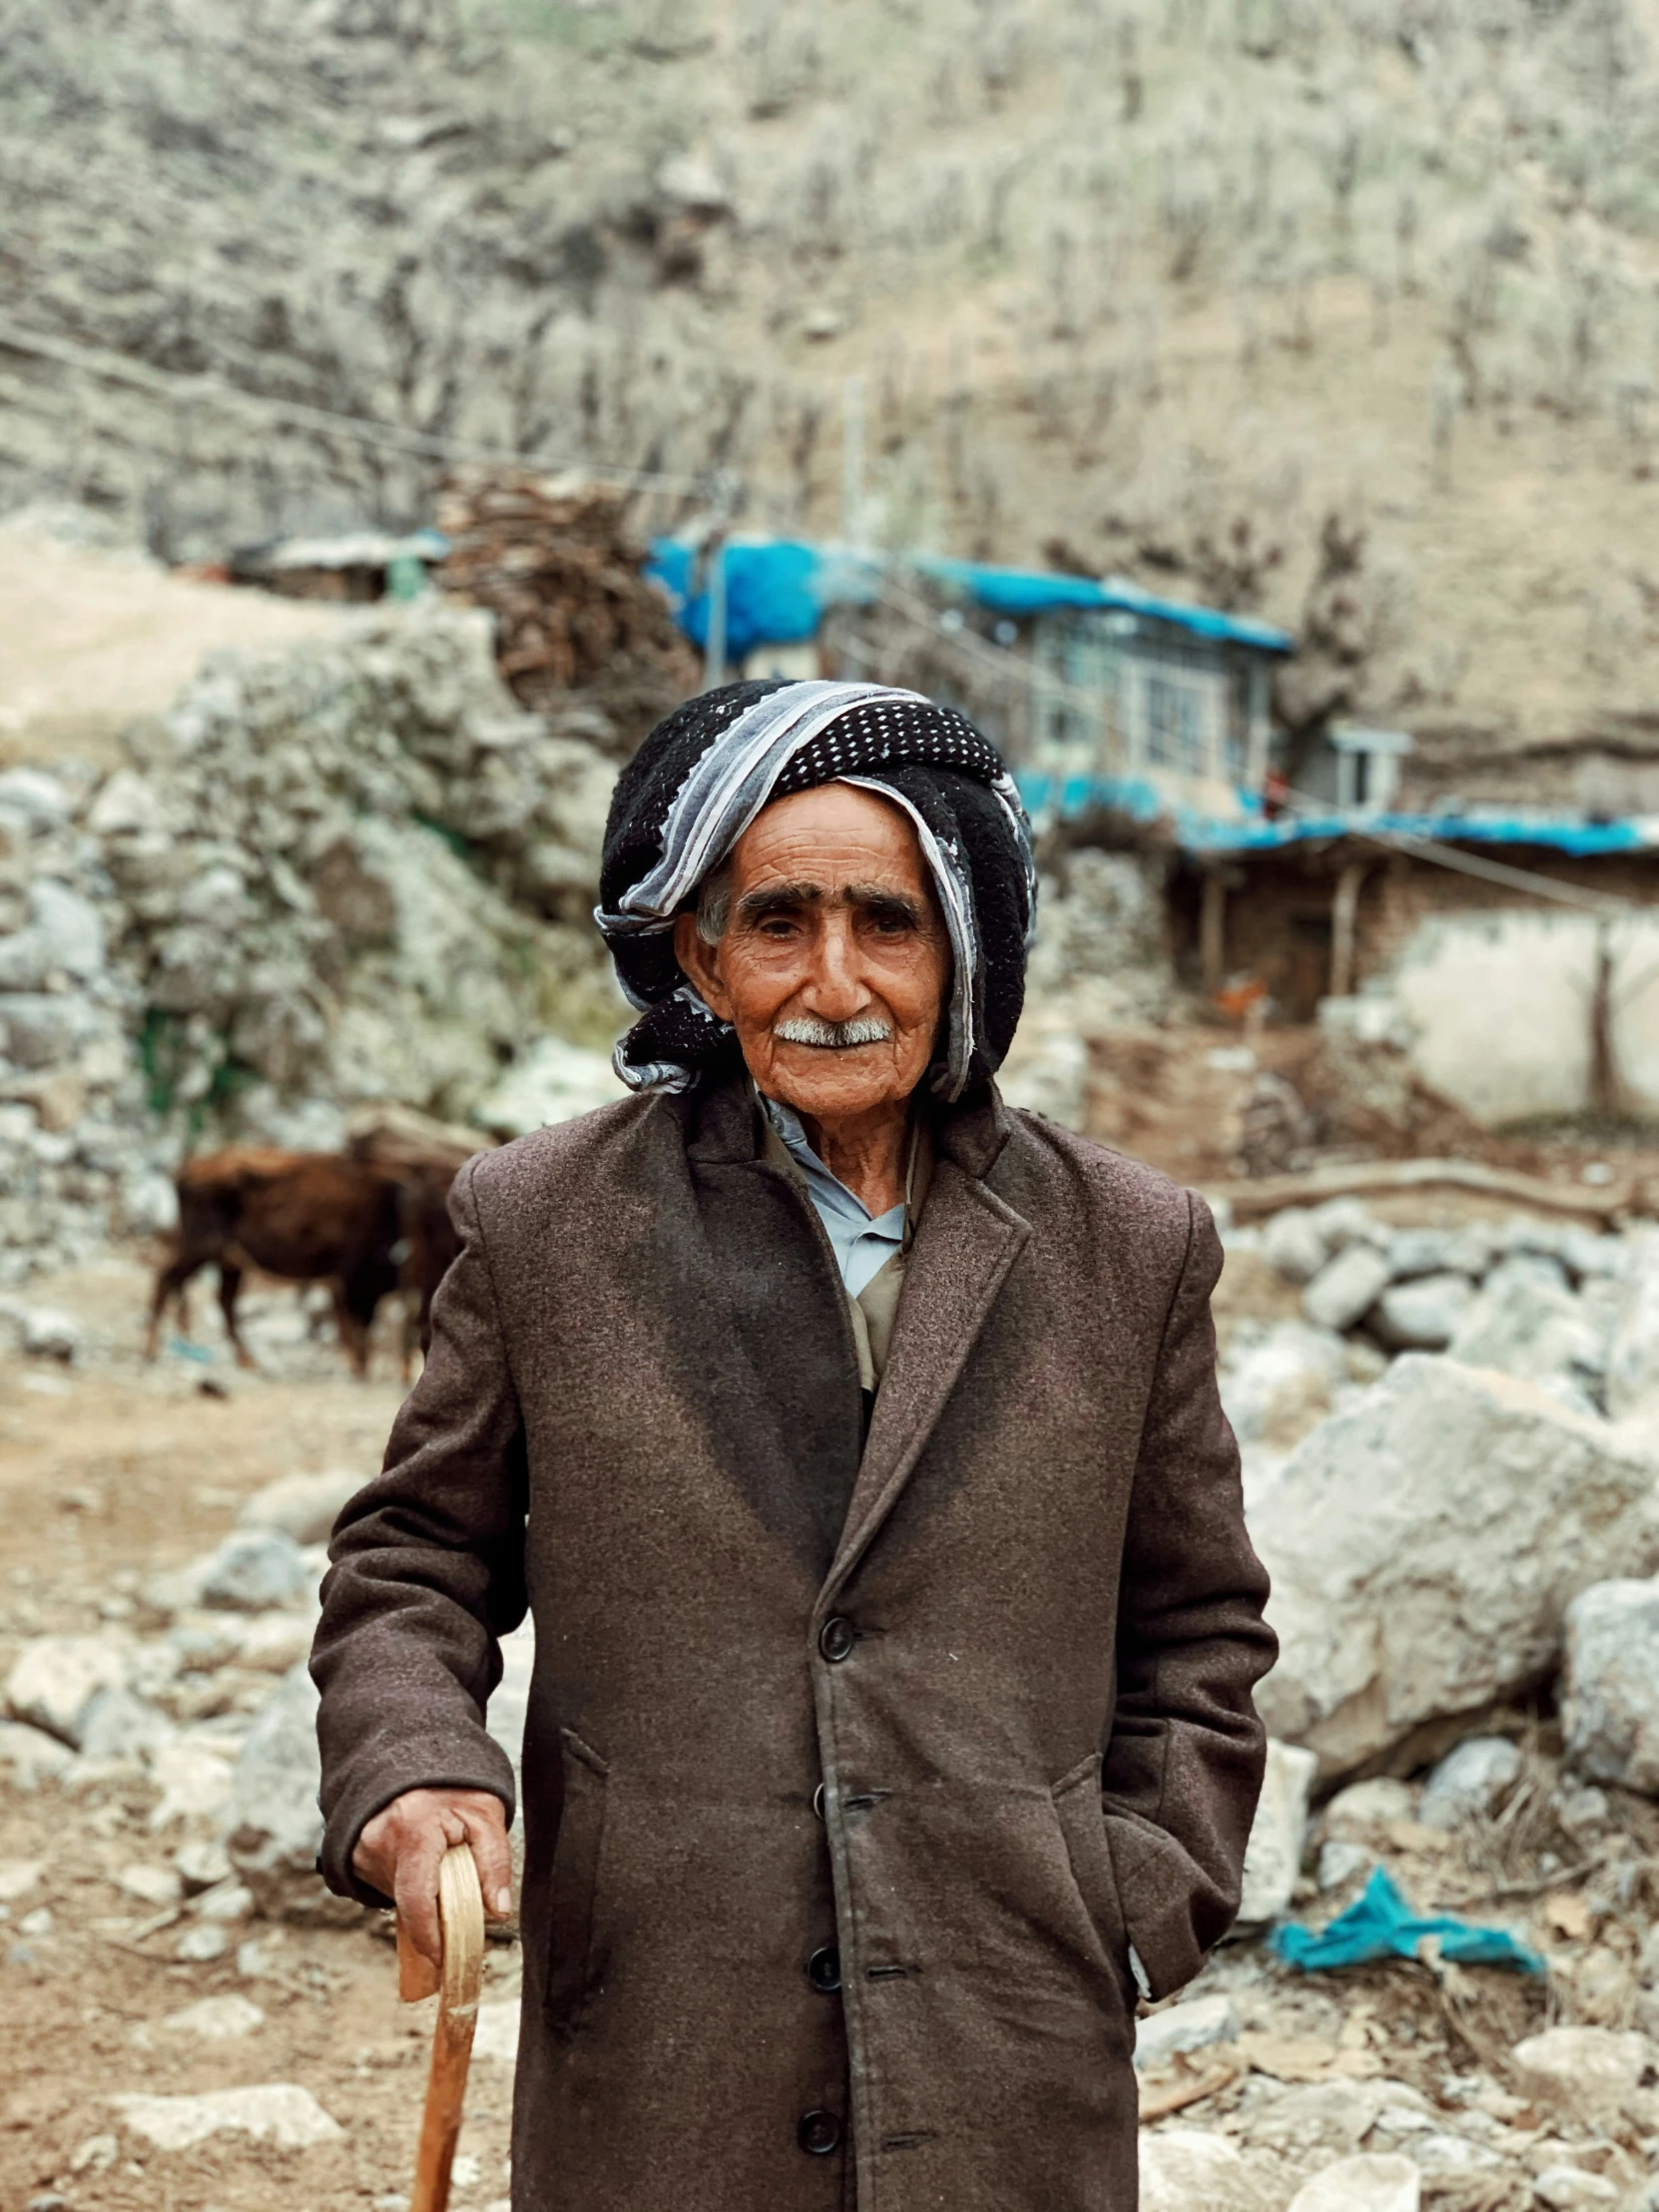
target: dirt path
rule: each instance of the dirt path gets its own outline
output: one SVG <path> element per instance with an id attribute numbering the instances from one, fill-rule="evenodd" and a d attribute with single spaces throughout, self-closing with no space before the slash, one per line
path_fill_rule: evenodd
<path id="1" fill-rule="evenodd" d="M 104 767 L 119 764 L 118 731 L 134 717 L 162 712 L 199 669 L 206 653 L 228 646 L 275 649 L 339 626 L 341 608 L 285 601 L 259 592 L 184 579 L 139 555 L 63 543 L 44 532 L 13 526 L 0 533 L 0 767 L 69 753 Z"/>
<path id="2" fill-rule="evenodd" d="M 28 1792 L 0 1782 L 0 2203 L 153 2212 L 323 2212 L 399 2201 L 406 2191 L 423 2084 L 431 2008 L 398 2006 L 392 1948 L 373 1929 L 299 1929 L 247 1919 L 227 1927 L 221 1955 L 192 1962 L 176 1955 L 189 1920 L 142 1934 L 156 1909 L 121 1886 L 127 1869 L 167 1870 L 181 1845 L 210 1839 L 215 1823 L 186 1817 L 155 1827 L 156 1791 L 129 1770 L 64 1791 L 52 1780 Z M 374 1468 L 400 1390 L 389 1379 L 353 1385 L 330 1348 L 298 1339 L 292 1294 L 269 1293 L 254 1302 L 273 1378 L 236 1377 L 219 1354 L 217 1325 L 201 1324 L 207 1361 L 177 1353 L 152 1372 L 137 1363 L 145 1277 L 133 1262 L 111 1262 L 64 1282 L 31 1285 L 30 1300 L 68 1305 L 89 1333 L 84 1364 L 9 1363 L 0 1370 L 0 1675 L 26 1637 L 126 1620 L 147 1577 L 217 1545 L 249 1493 L 281 1474 L 332 1467 Z M 341 2139 L 286 2151 L 234 2134 L 163 2152 L 122 2124 L 110 2098 L 129 2093 L 172 2095 L 273 2083 L 300 2084 L 345 2131 Z M 456 2206 L 480 2208 L 504 2197 L 510 2068 L 484 2057 L 476 2063 Z M 516 1950 L 491 1950 L 487 1998 L 512 1994 Z M 203 1721 L 229 1746 L 245 1716 L 234 1710 Z M 208 1998 L 225 1999 L 195 2028 L 170 2021 Z"/>

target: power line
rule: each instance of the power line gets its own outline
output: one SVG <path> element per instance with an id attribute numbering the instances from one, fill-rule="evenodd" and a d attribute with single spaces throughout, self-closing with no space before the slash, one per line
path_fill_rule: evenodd
<path id="1" fill-rule="evenodd" d="M 691 493 L 705 489 L 709 478 L 616 468 L 583 460 L 556 458 L 517 450 L 487 447 L 250 391 L 211 376 L 162 370 L 111 352 L 33 330 L 0 313 L 0 346 L 64 365 L 178 405 L 212 404 L 421 458 L 575 471 L 629 489 L 660 489 Z"/>

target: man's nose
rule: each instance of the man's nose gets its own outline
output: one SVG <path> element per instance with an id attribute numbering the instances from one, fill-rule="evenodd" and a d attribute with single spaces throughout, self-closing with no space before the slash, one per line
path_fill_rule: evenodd
<path id="1" fill-rule="evenodd" d="M 845 1021 L 862 1010 L 870 995 L 860 976 L 854 935 L 849 915 L 832 913 L 826 915 L 814 949 L 813 966 L 802 997 L 809 1010 L 827 1020 Z"/>

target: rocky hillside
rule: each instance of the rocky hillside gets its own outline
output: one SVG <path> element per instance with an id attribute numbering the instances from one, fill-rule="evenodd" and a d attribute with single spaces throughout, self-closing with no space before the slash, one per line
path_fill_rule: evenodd
<path id="1" fill-rule="evenodd" d="M 1659 572 L 1652 564 L 1659 200 L 1654 0 L 314 0 L 297 12 L 258 0 L 14 0 L 0 29 L 0 498 L 67 494 L 113 508 L 165 553 L 199 557 L 271 530 L 421 517 L 453 446 L 583 458 L 660 477 L 643 520 L 669 521 L 702 503 L 712 470 L 731 470 L 749 522 L 1111 568 L 1296 622 L 1310 641 L 1292 719 L 1335 706 L 1405 721 L 1440 791 L 1489 789 L 1509 753 L 1600 740 L 1580 801 L 1621 804 L 1620 762 L 1658 744 Z"/>

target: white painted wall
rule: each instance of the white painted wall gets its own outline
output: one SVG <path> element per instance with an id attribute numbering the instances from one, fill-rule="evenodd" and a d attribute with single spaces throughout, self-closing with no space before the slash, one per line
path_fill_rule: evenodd
<path id="1" fill-rule="evenodd" d="M 1589 915 L 1530 907 L 1495 912 L 1438 915 L 1423 922 L 1408 942 L 1391 980 L 1390 993 L 1411 1039 L 1407 1056 L 1422 1079 L 1484 1126 L 1495 1127 L 1537 1116 L 1579 1113 L 1589 1106 L 1590 1019 L 1598 923 Z M 1610 924 L 1614 959 L 1612 1039 L 1618 1071 L 1630 1109 L 1659 1115 L 1659 917 L 1656 913 Z"/>

